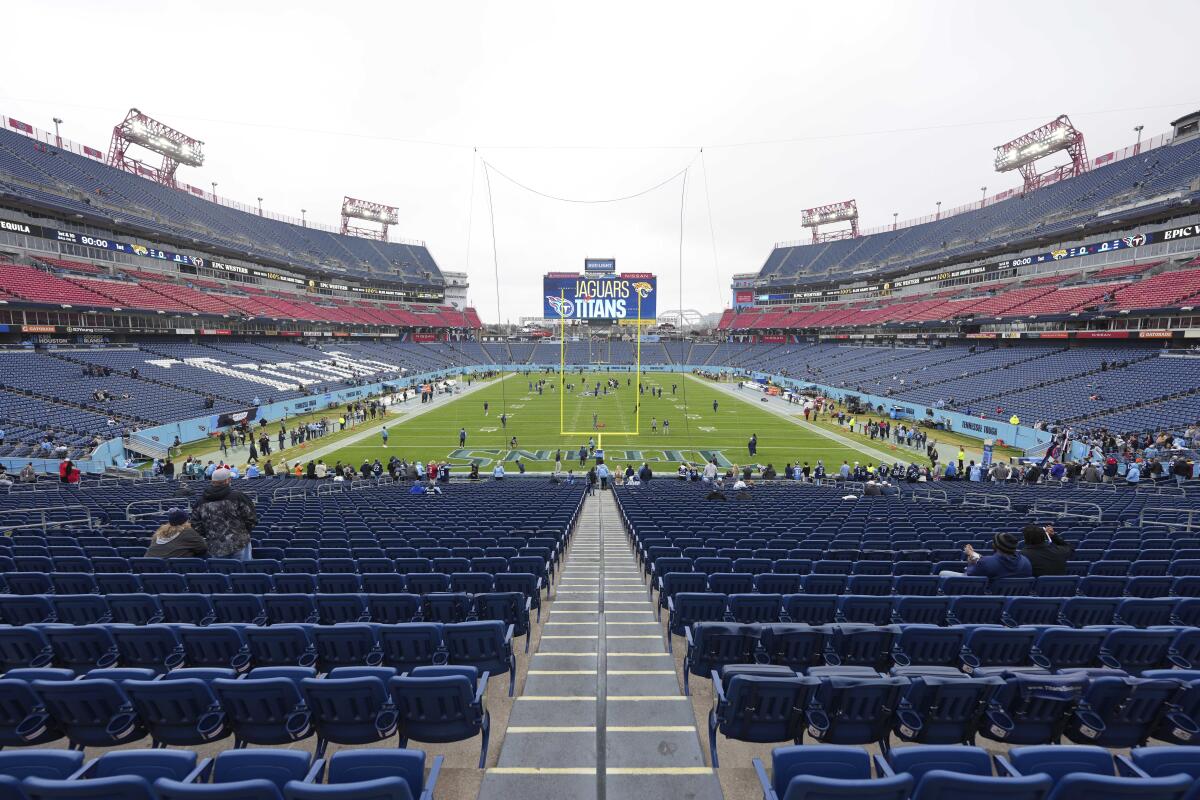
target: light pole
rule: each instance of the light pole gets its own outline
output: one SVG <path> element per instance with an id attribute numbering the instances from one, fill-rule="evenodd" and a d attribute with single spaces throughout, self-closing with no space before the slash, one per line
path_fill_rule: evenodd
<path id="1" fill-rule="evenodd" d="M 984 206 L 986 201 L 986 195 L 987 187 L 985 186 L 980 187 L 982 196 L 981 197 L 981 204 L 980 206 L 981 210 Z"/>
<path id="2" fill-rule="evenodd" d="M 1140 152 L 1141 134 L 1143 130 L 1144 126 L 1140 124 L 1136 126 L 1135 125 L 1134 130 L 1137 134 L 1137 142 L 1135 146 L 1135 156 Z"/>
<path id="3" fill-rule="evenodd" d="M 261 217 L 263 213 L 262 204 L 263 198 L 261 196 L 257 198 L 258 204 L 258 212 Z"/>
<path id="4" fill-rule="evenodd" d="M 52 117 L 55 128 L 56 146 L 61 148 L 62 142 L 59 129 L 59 125 L 63 122 L 63 119 L 56 117 Z"/>
<path id="5" fill-rule="evenodd" d="M 937 204 L 937 210 L 936 214 L 935 219 L 940 220 L 940 208 L 942 204 L 942 201 L 937 201 L 936 206 Z"/>
<path id="6" fill-rule="evenodd" d="M 218 183 L 216 182 L 211 182 L 212 194 L 214 202 L 216 199 L 216 195 Z"/>
<path id="7" fill-rule="evenodd" d="M 897 231 L 898 221 L 898 212 L 893 212 L 893 231 Z"/>
<path id="8" fill-rule="evenodd" d="M 302 226 L 306 227 L 306 209 L 301 208 L 302 218 Z"/>

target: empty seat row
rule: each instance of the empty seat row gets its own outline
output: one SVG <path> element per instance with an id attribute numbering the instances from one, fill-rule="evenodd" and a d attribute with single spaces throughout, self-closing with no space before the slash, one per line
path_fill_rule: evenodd
<path id="1" fill-rule="evenodd" d="M 165 594 L 134 593 L 105 595 L 0 595 L 0 621 L 12 626 L 39 624 L 84 625 L 110 623 L 138 625 L 160 623 L 204 626 L 216 623 L 264 625 L 285 624 L 334 625 L 347 622 L 376 622 L 388 624 L 414 621 L 459 622 L 471 619 L 502 619 L 523 632 L 529 629 L 529 615 L 537 596 L 520 591 L 488 592 L 472 594 L 467 592 L 395 593 L 293 593 L 260 595 L 245 593 L 206 595 L 195 593 Z M 524 589 L 536 590 L 536 584 L 528 581 Z"/>
<path id="2" fill-rule="evenodd" d="M 1087 745 L 1018 747 L 994 757 L 980 747 L 922 745 L 900 748 L 872 757 L 862 748 L 845 745 L 780 746 L 772 751 L 770 776 L 759 758 L 752 761 L 766 800 L 805 800 L 843 798 L 859 800 L 955 800 L 962 797 L 1001 798 L 1008 800 L 1085 800 L 1131 798 L 1142 800 L 1183 800 L 1200 791 L 1200 746 L 1136 747 L 1127 755 L 1114 755 L 1103 748 Z"/>
<path id="3" fill-rule="evenodd" d="M 57 668 L 78 676 L 98 667 L 144 669 L 158 676 L 184 667 L 230 669 L 240 672 L 257 667 L 312 666 L 325 673 L 338 667 L 385 666 L 403 671 L 417 666 L 468 665 L 485 669 L 493 675 L 508 674 L 510 696 L 515 686 L 516 655 L 512 645 L 517 628 L 498 619 L 445 624 L 428 622 L 389 624 L 349 623 L 330 626 L 294 625 L 217 625 L 202 627 L 156 624 L 143 625 L 27 626 L 12 628 L 0 627 L 0 664 L 4 679 L 25 669 Z"/>
<path id="4" fill-rule="evenodd" d="M 331 787 L 311 796 L 361 796 L 431 800 L 442 757 L 435 758 L 430 777 L 425 781 L 425 752 L 404 750 L 402 742 L 414 734 L 428 735 L 434 719 L 413 702 L 423 688 L 454 700 L 465 690 L 472 710 L 429 741 L 471 739 L 486 716 L 474 670 L 467 668 L 427 668 L 405 675 L 346 673 L 336 678 L 317 679 L 301 669 L 267 670 L 240 680 L 207 669 L 171 680 L 149 681 L 133 676 L 83 679 L 68 685 L 48 677 L 30 681 L 30 697 L 48 696 L 47 721 L 37 741 L 68 740 L 73 750 L 34 750 L 0 753 L 0 782 L 5 798 L 71 798 L 136 800 L 178 798 L 274 799 L 310 796 L 288 793 L 293 783 L 351 783 L 339 793 Z M 116 750 L 84 764 L 83 742 L 133 742 L 150 736 L 153 750 Z M 345 751 L 323 760 L 328 744 L 369 744 L 399 733 L 402 750 Z M 236 748 L 200 761 L 193 750 L 162 750 L 166 746 L 193 747 L 224 739 L 233 734 Z M 360 795 L 355 782 L 386 777 L 407 782 L 410 794 L 390 794 L 377 782 L 373 794 Z M 312 737 L 318 738 L 315 756 L 300 750 L 245 750 L 246 744 L 289 745 Z M 377 707 L 379 727 L 357 713 L 352 704 L 361 697 Z M 96 725 L 110 715 L 115 729 L 105 731 Z M 85 717 L 88 702 L 95 703 L 94 718 Z M 260 704 L 250 702 L 254 692 L 259 692 Z M 197 702 L 211 705 L 197 714 Z M 112 708 L 123 699 L 128 709 Z M 270 717 L 281 708 L 286 718 Z"/>
<path id="5" fill-rule="evenodd" d="M 715 702 L 709 716 L 709 741 L 713 767 L 718 766 L 717 733 L 745 742 L 803 744 L 806 735 L 817 744 L 878 745 L 885 754 L 892 750 L 891 738 L 922 744 L 973 745 L 977 736 L 1010 745 L 1058 743 L 1062 737 L 1080 744 L 1119 748 L 1143 745 L 1150 739 L 1188 745 L 1200 729 L 1200 674 L 1190 680 L 1075 675 L 1014 675 L 985 677 L 910 677 L 800 676 L 784 667 L 765 665 L 735 665 L 713 672 Z"/>
<path id="6" fill-rule="evenodd" d="M 651 586 L 660 592 L 660 604 L 665 605 L 665 597 L 681 591 L 709 591 L 729 594 L 758 592 L 771 593 L 851 594 L 864 595 L 978 595 L 1064 597 L 1078 595 L 1094 597 L 1200 597 L 1200 575 L 1171 578 L 1151 576 L 1126 577 L 1108 576 L 1045 576 L 1038 578 L 1007 578 L 990 581 L 986 578 L 960 575 L 947 576 L 929 575 L 861 575 L 849 576 L 766 572 L 758 573 L 671 571 L 657 576 Z"/>
<path id="7" fill-rule="evenodd" d="M 1161 626 L 1200 626 L 1200 598 L 1104 598 L 1082 597 L 1058 598 L 966 596 L 944 597 L 752 593 L 727 595 L 709 592 L 681 592 L 667 598 L 669 632 L 679 636 L 695 622 L 724 621 L 747 623 L 796 622 L 815 625 L 842 622 L 882 625 L 894 624 L 1043 626 L 1060 625 L 1075 627 L 1110 625 L 1146 628 Z"/>
<path id="8" fill-rule="evenodd" d="M 240 573 L 229 575 L 218 573 L 100 573 L 63 573 L 19 572 L 0 575 L 0 580 L 9 593 L 15 595 L 119 594 L 145 591 L 156 594 L 195 592 L 205 594 L 245 593 L 268 594 L 272 593 L 357 592 L 389 593 L 408 592 L 419 594 L 442 591 L 463 591 L 473 593 L 489 591 L 507 591 L 534 581 L 543 587 L 548 576 L 542 562 L 525 565 L 536 571 L 468 572 L 445 573 L 428 572 L 401 574 L 393 572 L 369 573 L 319 573 L 295 572 L 271 574 L 261 573 Z"/>
<path id="9" fill-rule="evenodd" d="M 792 623 L 753 625 L 708 622 L 696 624 L 687 630 L 684 664 L 684 690 L 689 693 L 690 676 L 708 677 L 714 669 L 730 665 L 769 664 L 807 675 L 938 676 L 1071 673 L 1139 675 L 1151 671 L 1178 670 L 1180 675 L 1200 669 L 1200 629 L 1169 626 L 1142 630 L 1124 627 L 1098 626 L 1079 629 L 1050 626 L 1013 628 L 984 625 L 941 627 L 926 625 L 882 626 L 849 624 L 811 625 Z"/>

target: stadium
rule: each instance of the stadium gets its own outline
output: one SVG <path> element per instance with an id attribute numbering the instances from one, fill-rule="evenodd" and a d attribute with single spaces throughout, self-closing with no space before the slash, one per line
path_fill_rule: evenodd
<path id="1" fill-rule="evenodd" d="M 203 800 L 613 798 L 932 800 L 963 797 L 1200 799 L 1200 103 L 1169 78 L 1195 6 L 1163 1 L 1146 9 L 1179 16 L 1178 32 L 1128 46 L 1157 63 L 1138 72 L 1103 58 L 1048 93 L 1059 114 L 1024 95 L 1043 73 L 980 56 L 977 69 L 996 84 L 989 121 L 943 123 L 936 112 L 978 96 L 942 67 L 908 60 L 936 30 L 998 54 L 1008 45 L 970 12 L 915 3 L 911 17 L 877 8 L 911 43 L 872 27 L 846 46 L 836 70 L 789 39 L 788 24 L 852 31 L 839 10 L 745 9 L 745 19 L 696 23 L 709 51 L 663 44 L 673 61 L 563 62 L 541 96 L 526 68 L 563 55 L 541 15 L 370 8 L 355 6 L 343 18 L 307 4 L 288 25 L 320 54 L 298 53 L 271 4 L 247 11 L 263 47 L 237 67 L 194 64 L 83 99 L 84 40 L 0 106 L 0 800 Z M 641 30 L 563 10 L 582 50 L 659 40 L 674 23 L 650 8 Z M 676 60 L 713 80 L 677 109 L 698 134 L 653 120 Z M 363 43 L 403 25 L 405 49 L 450 48 L 442 73 L 406 52 L 404 81 Z M 821 93 L 822 124 L 847 133 L 812 133 L 774 92 L 779 74 Z M 37 25 L 69 11 L 95 31 L 158 30 L 69 2 L 13 14 Z M 375 74 L 405 99 L 374 127 L 349 81 Z M 884 55 L 916 71 L 891 88 L 849 77 L 860 60 L 882 67 Z M 198 46 L 253 41 L 197 21 L 178 41 Z M 910 219 L 882 208 L 941 195 L 958 199 Z M 282 95 L 243 103 L 251 65 L 267 64 L 260 81 Z M 1098 98 L 1145 89 L 1136 107 L 1089 111 Z M 45 53 L 15 42 L 14 78 Z M 1117 20 L 1081 21 L 1094 42 L 1116 33 Z M 475 105 L 497 125 L 474 131 L 460 110 Z M 745 65 L 714 65 L 708 55 L 727 46 Z M 179 78 L 206 84 L 189 111 Z M 1071 54 L 1055 49 L 1041 66 L 1067 69 Z M 740 43 L 743 24 L 774 47 Z M 289 198 L 278 213 L 255 192 Z"/>

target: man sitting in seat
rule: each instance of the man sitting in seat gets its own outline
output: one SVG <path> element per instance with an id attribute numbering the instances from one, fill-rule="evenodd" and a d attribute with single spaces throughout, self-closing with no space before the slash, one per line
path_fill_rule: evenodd
<path id="1" fill-rule="evenodd" d="M 962 573 L 944 569 L 940 574 L 942 577 L 963 575 L 973 577 L 983 577 L 993 580 L 1005 578 L 1032 578 L 1032 565 L 1027 557 L 1017 553 L 1017 540 L 1015 536 L 1006 532 L 996 533 L 993 539 L 993 554 L 986 556 L 981 556 L 970 543 L 963 546 L 968 564 Z"/>
<path id="2" fill-rule="evenodd" d="M 1027 525 L 1023 531 L 1025 546 L 1022 551 L 1032 566 L 1032 576 L 1036 578 L 1045 575 L 1068 575 L 1067 563 L 1075 549 L 1073 545 L 1065 540 L 1055 532 L 1053 526 Z"/>

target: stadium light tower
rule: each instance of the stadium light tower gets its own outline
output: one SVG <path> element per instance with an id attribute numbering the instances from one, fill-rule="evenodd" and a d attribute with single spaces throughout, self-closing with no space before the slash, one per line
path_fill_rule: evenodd
<path id="1" fill-rule="evenodd" d="M 398 223 L 398 208 L 374 202 L 359 200 L 345 195 L 341 213 L 342 224 L 340 233 L 386 242 L 389 226 Z M 381 230 L 351 225 L 352 219 L 375 223 L 381 226 Z"/>
<path id="2" fill-rule="evenodd" d="M 1024 180 L 1024 191 L 1030 191 L 1068 177 L 1075 177 L 1086 171 L 1089 165 L 1083 133 L 1074 127 L 1066 115 L 1061 115 L 1056 119 L 1005 144 L 995 148 L 995 170 L 1002 173 L 1018 169 Z M 1043 173 L 1038 174 L 1036 162 L 1045 157 L 1060 151 L 1066 151 L 1071 159 L 1070 163 L 1053 168 Z"/>
<path id="3" fill-rule="evenodd" d="M 197 167 L 204 164 L 203 142 L 186 135 L 142 113 L 136 108 L 131 108 L 123 121 L 114 128 L 106 161 L 111 166 L 151 178 L 167 186 L 175 187 L 175 173 L 180 164 Z M 129 148 L 135 145 L 161 156 L 162 162 L 158 168 L 149 167 L 128 155 Z"/>
<path id="4" fill-rule="evenodd" d="M 859 237 L 857 201 L 852 199 L 802 210 L 802 226 L 812 230 L 812 242 L 816 243 Z M 849 221 L 850 228 L 823 233 L 819 232 L 819 226 Z"/>

